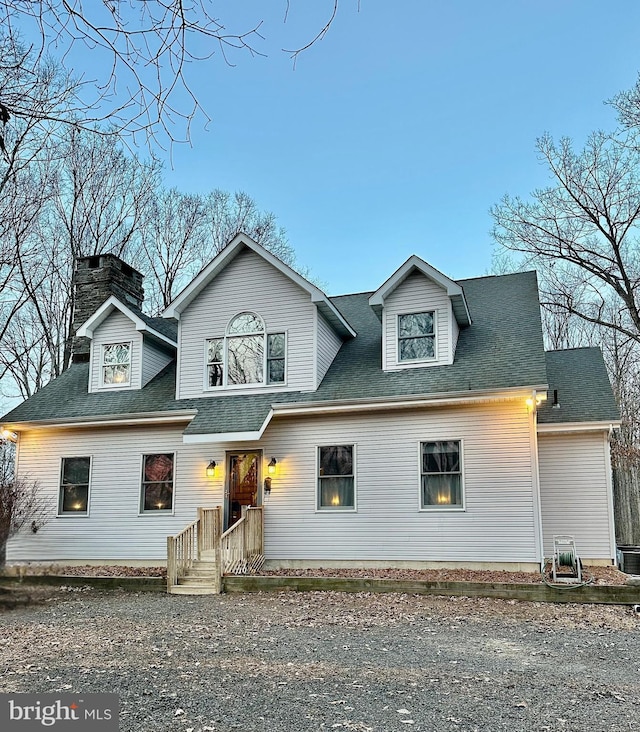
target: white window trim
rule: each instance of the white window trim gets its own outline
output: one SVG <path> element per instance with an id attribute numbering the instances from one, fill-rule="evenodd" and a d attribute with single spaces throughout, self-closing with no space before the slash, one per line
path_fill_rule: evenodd
<path id="1" fill-rule="evenodd" d="M 227 340 L 236 336 L 230 336 L 226 333 L 227 327 L 223 336 L 209 336 L 204 339 L 203 349 L 204 369 L 203 390 L 212 392 L 245 390 L 246 389 L 265 388 L 278 390 L 288 385 L 288 331 L 284 329 L 272 331 L 267 330 L 266 323 L 262 317 L 251 311 L 243 311 L 230 318 L 229 323 L 233 321 L 239 314 L 248 313 L 260 318 L 265 327 L 263 333 L 241 334 L 237 337 L 256 335 L 264 336 L 263 371 L 264 381 L 260 382 L 241 384 L 228 384 L 228 351 Z M 268 336 L 283 334 L 285 339 L 284 348 L 284 382 L 268 382 Z M 223 384 L 219 386 L 209 386 L 209 379 L 208 342 L 212 340 L 223 340 Z"/>
<path id="2" fill-rule="evenodd" d="M 115 341 L 101 344 L 100 352 L 99 373 L 99 383 L 101 389 L 116 389 L 129 388 L 132 383 L 133 357 L 133 341 L 124 341 Z M 104 351 L 106 347 L 115 345 L 129 345 L 129 378 L 128 382 L 109 384 L 104 383 L 104 367 L 109 364 L 104 364 Z"/>
<path id="3" fill-rule="evenodd" d="M 284 380 L 281 382 L 269 382 L 265 380 L 263 386 L 279 388 L 287 385 L 288 379 L 288 333 L 285 329 L 279 331 L 271 332 L 265 331 L 265 360 L 264 371 L 265 379 L 268 379 L 268 337 L 271 335 L 275 335 L 282 334 L 284 337 Z"/>
<path id="4" fill-rule="evenodd" d="M 466 496 L 465 473 L 464 444 L 463 438 L 456 436 L 451 436 L 445 437 L 440 436 L 426 438 L 419 440 L 417 444 L 418 464 L 418 511 L 422 513 L 431 513 L 435 514 L 452 513 L 462 513 L 466 512 Z M 455 441 L 460 443 L 460 458 L 461 470 L 460 468 L 462 505 L 438 508 L 436 507 L 423 507 L 422 502 L 422 444 L 432 442 L 445 442 L 448 441 Z"/>
<path id="5" fill-rule="evenodd" d="M 142 453 L 140 457 L 139 472 L 140 480 L 138 498 L 138 516 L 171 516 L 175 515 L 175 509 L 176 497 L 175 493 L 176 483 L 177 453 L 171 450 L 164 450 L 158 449 L 157 451 Z M 143 510 L 144 458 L 147 456 L 160 454 L 173 455 L 173 470 L 172 493 L 172 504 L 171 509 L 167 509 Z"/>
<path id="6" fill-rule="evenodd" d="M 60 457 L 59 470 L 57 502 L 56 518 L 85 518 L 90 517 L 92 479 L 93 459 L 93 455 L 88 455 L 65 455 Z M 73 459 L 76 458 L 89 458 L 89 469 L 87 499 L 87 510 L 84 512 L 61 512 L 62 502 L 62 492 L 63 464 L 65 459 Z"/>
<path id="7" fill-rule="evenodd" d="M 438 337 L 438 312 L 437 308 L 425 308 L 427 309 L 413 310 L 397 313 L 395 323 L 395 338 L 396 360 L 396 366 L 409 367 L 419 366 L 425 364 L 433 364 L 439 360 Z M 408 315 L 422 314 L 420 313 L 433 313 L 433 319 L 434 357 L 423 359 L 400 360 L 400 351 L 399 318 Z"/>
<path id="8" fill-rule="evenodd" d="M 317 444 L 315 447 L 315 488 L 314 493 L 315 513 L 330 514 L 330 515 L 341 514 L 350 514 L 357 513 L 358 509 L 357 470 L 357 443 L 348 441 L 338 441 L 329 443 Z M 354 487 L 354 503 L 353 507 L 320 507 L 319 502 L 320 472 L 320 457 L 319 452 L 320 448 L 337 446 L 339 445 L 352 446 L 352 464 Z"/>

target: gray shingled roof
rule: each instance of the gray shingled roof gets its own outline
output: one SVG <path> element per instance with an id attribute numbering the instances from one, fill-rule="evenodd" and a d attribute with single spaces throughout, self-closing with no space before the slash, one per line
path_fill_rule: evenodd
<path id="1" fill-rule="evenodd" d="M 317 391 L 247 396 L 210 398 L 198 401 L 199 413 L 186 429 L 186 434 L 218 433 L 259 429 L 273 403 L 298 403 L 420 395 L 542 385 L 547 384 L 536 276 L 534 271 L 497 277 L 478 278 L 458 282 L 463 286 L 473 321 L 470 326 L 460 331 L 454 364 L 449 366 L 414 368 L 393 372 L 383 372 L 381 365 L 381 323 L 368 303 L 371 292 L 335 297 L 331 300 L 357 332 L 357 337 L 344 343 Z M 241 421 L 236 410 L 242 409 Z M 200 402 L 210 403 L 201 409 Z"/>
<path id="2" fill-rule="evenodd" d="M 177 320 L 172 318 L 152 317 L 146 314 L 137 308 L 132 306 L 129 303 L 124 305 L 139 317 L 148 325 L 162 335 L 163 335 L 175 342 L 177 342 Z"/>
<path id="3" fill-rule="evenodd" d="M 79 363 L 73 365 L 60 376 L 6 415 L 3 419 L 8 422 L 51 420 L 61 421 L 82 417 L 103 417 L 108 415 L 131 414 L 160 411 L 187 409 L 186 403 L 175 401 L 175 365 L 168 366 L 141 390 L 130 390 L 96 393 L 87 393 L 88 385 L 89 363 Z"/>
<path id="4" fill-rule="evenodd" d="M 601 351 L 596 347 L 562 350 L 546 352 L 547 369 L 549 388 L 548 400 L 539 407 L 537 421 L 541 424 L 551 424 L 596 421 L 616 421 L 620 419 L 620 413 L 612 392 Z M 554 391 L 557 390 L 559 408 L 552 408 Z"/>
<path id="5" fill-rule="evenodd" d="M 331 298 L 334 304 L 357 331 L 358 336 L 345 342 L 317 391 L 215 396 L 175 401 L 175 367 L 169 366 L 141 390 L 87 394 L 88 364 L 77 364 L 3 418 L 5 422 L 39 421 L 178 410 L 194 408 L 199 412 L 186 429 L 186 434 L 196 434 L 256 431 L 261 427 L 273 404 L 300 403 L 390 397 L 539 386 L 547 384 L 547 364 L 544 353 L 535 272 L 461 280 L 473 320 L 470 326 L 461 330 L 454 365 L 410 369 L 394 372 L 383 372 L 381 366 L 381 323 L 368 304 L 369 292 Z M 602 418 L 602 414 L 611 415 L 612 398 L 599 352 L 595 349 L 579 349 L 589 352 L 586 362 L 591 375 L 591 407 L 587 410 L 582 395 L 568 371 L 576 364 L 549 353 L 550 372 L 567 395 L 565 412 L 574 421 Z M 600 397 L 592 395 L 598 389 L 605 391 Z M 569 392 L 565 383 L 572 384 L 573 392 Z"/>

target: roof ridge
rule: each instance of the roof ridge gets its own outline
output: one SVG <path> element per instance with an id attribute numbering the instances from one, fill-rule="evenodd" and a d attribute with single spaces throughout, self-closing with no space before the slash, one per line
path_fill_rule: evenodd
<path id="1" fill-rule="evenodd" d="M 545 350 L 545 354 L 562 353 L 571 351 L 588 350 L 601 350 L 600 346 L 590 345 L 592 346 L 580 346 L 565 348 L 551 349 Z"/>

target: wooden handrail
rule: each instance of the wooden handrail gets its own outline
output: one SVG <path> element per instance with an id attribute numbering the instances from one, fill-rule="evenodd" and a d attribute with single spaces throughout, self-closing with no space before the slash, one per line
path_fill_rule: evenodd
<path id="1" fill-rule="evenodd" d="M 246 521 L 245 516 L 244 516 L 231 526 L 222 534 L 220 538 L 224 539 L 231 535 L 239 529 L 240 525 Z"/>
<path id="2" fill-rule="evenodd" d="M 222 569 L 223 573 L 245 574 L 251 570 L 257 572 L 264 561 L 263 542 L 263 512 L 262 507 L 249 507 L 240 520 L 223 533 L 220 538 Z"/>
<path id="3" fill-rule="evenodd" d="M 219 547 L 220 543 L 218 539 L 221 526 L 221 510 L 219 506 L 214 508 L 198 508 L 198 519 L 189 524 L 180 532 L 176 536 L 167 536 L 167 590 L 171 593 L 171 588 L 179 583 L 180 579 L 185 577 L 195 562 L 200 559 L 203 551 L 214 551 L 217 556 L 217 573 L 220 574 Z"/>
<path id="4" fill-rule="evenodd" d="M 198 508 L 198 518 L 176 535 L 167 537 L 167 587 L 168 593 L 188 574 L 194 563 L 202 558 L 203 552 L 207 552 L 207 560 L 214 560 L 216 586 L 220 588 L 222 573 L 244 574 L 259 571 L 264 561 L 263 528 L 263 507 L 249 507 L 245 509 L 241 519 L 222 533 L 222 510 L 220 506 L 214 508 Z"/>

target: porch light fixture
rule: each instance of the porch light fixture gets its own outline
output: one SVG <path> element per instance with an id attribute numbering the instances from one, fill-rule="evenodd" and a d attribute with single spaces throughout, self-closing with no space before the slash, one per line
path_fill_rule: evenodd
<path id="1" fill-rule="evenodd" d="M 16 442 L 18 437 L 17 433 L 7 428 L 3 428 L 0 433 L 2 439 L 13 442 Z"/>
<path id="2" fill-rule="evenodd" d="M 211 478 L 215 477 L 216 469 L 216 464 L 215 460 L 211 460 L 206 469 L 206 477 Z"/>
<path id="3" fill-rule="evenodd" d="M 275 457 L 272 457 L 271 460 L 268 465 L 268 472 L 270 476 L 276 475 L 276 471 L 277 461 Z"/>

